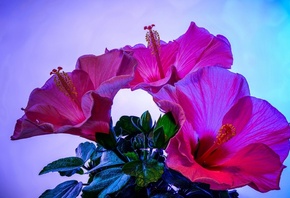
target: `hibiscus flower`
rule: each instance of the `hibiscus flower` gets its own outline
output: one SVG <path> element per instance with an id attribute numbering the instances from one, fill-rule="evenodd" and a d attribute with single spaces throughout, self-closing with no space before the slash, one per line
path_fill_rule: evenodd
<path id="1" fill-rule="evenodd" d="M 166 151 L 168 155 L 166 161 L 168 167 L 180 172 L 194 182 L 200 182 L 210 184 L 210 188 L 214 190 L 223 190 L 235 188 L 247 185 L 261 192 L 265 192 L 275 189 L 279 189 L 279 183 L 281 172 L 285 167 L 283 163 L 288 154 L 289 150 L 290 127 L 285 117 L 276 109 L 267 102 L 267 101 L 250 96 L 248 85 L 244 77 L 238 74 L 232 73 L 226 69 L 215 67 L 207 67 L 189 75 L 175 84 L 175 86 L 167 85 L 162 88 L 155 96 L 155 100 L 163 111 L 172 111 L 176 118 L 182 125 L 180 130 L 175 137 L 171 139 Z"/>
<path id="2" fill-rule="evenodd" d="M 209 33 L 206 29 L 198 27 L 192 22 L 186 33 L 174 41 L 166 43 L 160 40 L 158 32 L 153 29 L 154 25 L 146 26 L 144 29 L 148 30 L 146 37 L 148 43 L 148 47 L 141 44 L 135 45 L 134 47 L 128 46 L 123 47 L 125 50 L 133 52 L 133 56 L 137 59 L 138 65 L 136 68 L 135 77 L 134 79 L 130 84 L 133 91 L 140 88 L 152 93 L 156 93 L 164 84 L 172 84 L 181 79 L 189 73 L 196 71 L 200 68 L 207 66 L 217 66 L 226 68 L 230 68 L 233 62 L 231 47 L 229 42 L 224 36 L 220 35 L 215 36 Z"/>
<path id="3" fill-rule="evenodd" d="M 66 133 L 80 136 L 91 140 L 95 140 L 95 132 L 109 133 L 111 105 L 115 94 L 122 88 L 127 88 L 129 83 L 133 77 L 133 72 L 136 61 L 124 51 L 118 50 L 114 50 L 103 55 L 98 56 L 90 55 L 86 55 L 79 58 L 77 62 L 76 68 L 73 72 L 63 73 L 61 66 L 51 72 L 53 76 L 45 83 L 43 87 L 34 89 L 30 95 L 27 107 L 23 109 L 25 113 L 23 117 L 17 120 L 14 133 L 11 139 L 15 140 L 34 136 L 47 134 Z"/>

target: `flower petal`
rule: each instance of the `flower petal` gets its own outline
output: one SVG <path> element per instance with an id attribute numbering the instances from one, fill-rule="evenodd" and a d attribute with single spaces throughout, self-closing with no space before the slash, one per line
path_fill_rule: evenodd
<path id="1" fill-rule="evenodd" d="M 214 190 L 226 190 L 243 186 L 248 185 L 261 192 L 266 192 L 270 190 L 279 189 L 279 182 L 281 173 L 284 167 L 281 163 L 278 155 L 272 150 L 264 144 L 251 144 L 240 150 L 236 155 L 220 166 L 212 167 L 203 167 L 198 164 L 199 163 L 186 161 L 184 156 L 175 151 L 178 146 L 178 140 L 172 140 L 172 143 L 168 149 L 168 156 L 166 162 L 167 166 L 181 173 L 193 182 L 198 182 L 210 184 L 210 188 Z"/>
<path id="2" fill-rule="evenodd" d="M 53 132 L 53 127 L 51 124 L 47 123 L 43 123 L 38 125 L 33 123 L 34 122 L 29 121 L 25 115 L 22 118 L 18 119 L 16 124 L 15 127 L 13 135 L 11 136 L 11 140 L 15 140 L 19 139 L 28 138 L 34 136 L 40 135 L 49 134 Z"/>
<path id="3" fill-rule="evenodd" d="M 233 63 L 233 60 L 230 43 L 224 36 L 220 35 L 215 36 L 211 34 L 204 28 L 197 27 L 195 23 L 191 22 L 190 26 L 186 33 L 180 37 L 175 41 L 179 43 L 180 47 L 177 54 L 176 60 L 174 64 L 176 67 L 180 78 L 182 78 L 189 73 L 197 70 L 200 68 L 208 66 L 217 66 L 226 68 L 230 68 Z"/>
<path id="4" fill-rule="evenodd" d="M 191 124 L 189 122 L 185 122 L 182 126 L 178 133 L 172 138 L 171 139 L 167 148 L 166 149 L 166 153 L 178 153 L 178 159 L 179 159 L 178 163 L 187 164 L 195 163 L 193 153 L 195 153 L 197 148 L 198 148 L 198 138 L 197 133 L 193 132 Z M 189 134 L 188 131 L 192 131 Z"/>
<path id="5" fill-rule="evenodd" d="M 59 128 L 56 132 L 57 133 L 66 133 L 71 134 L 78 135 L 87 139 L 95 141 L 95 133 L 109 133 L 109 127 L 111 116 L 111 108 L 113 103 L 112 99 L 100 96 L 100 95 L 93 91 L 92 91 L 90 92 L 89 92 L 83 97 L 82 104 L 83 109 L 89 109 L 89 114 L 86 115 L 86 119 L 82 122 L 77 125 L 71 126 L 63 126 Z"/>
<path id="6" fill-rule="evenodd" d="M 140 88 L 152 93 L 156 93 L 162 86 L 169 83 L 173 84 L 192 72 L 194 72 L 203 67 L 212 66 L 217 66 L 226 68 L 230 68 L 233 62 L 231 47 L 228 41 L 225 37 L 220 35 L 214 36 L 207 31 L 206 29 L 197 27 L 193 21 L 186 33 L 178 38 L 178 39 L 168 43 L 161 42 L 158 53 L 158 57 L 150 48 L 140 44 L 133 47 L 125 46 L 123 49 L 132 53 L 138 62 L 138 66 L 136 68 L 135 77 L 130 85 L 132 90 Z M 158 61 L 160 56 L 160 64 L 158 65 Z M 162 72 L 165 76 L 161 75 Z"/>
<path id="7" fill-rule="evenodd" d="M 107 87 L 111 82 L 114 84 L 119 83 L 119 86 L 115 89 L 111 90 L 108 94 L 112 97 L 118 92 L 120 88 L 129 88 L 129 83 L 133 78 L 134 68 L 137 63 L 135 59 L 123 50 L 111 50 L 104 54 L 99 56 L 91 55 L 85 55 L 79 58 L 76 65 L 76 69 L 82 70 L 88 73 L 90 77 L 96 90 L 100 88 L 102 84 L 107 83 Z"/>
<path id="8" fill-rule="evenodd" d="M 38 88 L 33 91 L 30 96 L 27 107 L 24 109 L 25 115 L 17 121 L 14 133 L 11 139 L 17 139 L 26 138 L 38 135 L 42 135 L 54 133 L 67 133 L 81 136 L 88 139 L 93 140 L 95 139 L 95 132 L 108 132 L 110 120 L 110 112 L 112 103 L 112 99 L 100 96 L 95 93 L 91 93 L 93 86 L 87 73 L 80 70 L 75 70 L 71 73 L 67 73 L 70 83 L 66 85 L 57 84 L 55 81 L 56 75 L 49 79 L 42 88 Z M 73 94 L 69 94 L 63 88 L 58 86 L 72 86 L 72 90 L 76 90 Z"/>
<path id="9" fill-rule="evenodd" d="M 165 75 L 164 77 L 161 77 L 156 58 L 151 49 L 144 46 L 139 45 L 132 47 L 127 46 L 123 48 L 129 51 L 133 51 L 133 55 L 138 62 L 138 66 L 136 67 L 135 76 L 134 80 L 130 83 L 132 90 L 140 88 L 147 90 L 147 88 L 152 86 L 157 88 L 158 91 L 161 85 L 166 84 L 171 77 L 172 73 L 172 67 L 174 63 L 178 48 L 178 44 L 175 42 L 170 42 L 168 43 L 164 43 L 160 45 L 160 50 L 159 52 L 162 70 Z"/>
<path id="10" fill-rule="evenodd" d="M 81 98 L 84 93 L 92 89 L 92 84 L 88 76 L 85 72 L 76 70 L 71 73 L 67 73 L 72 82 L 72 86 L 76 89 L 77 96 L 76 98 L 72 98 L 62 91 L 53 80 L 58 77 L 55 76 L 51 77 L 45 84 L 42 88 L 38 88 L 33 91 L 30 96 L 27 107 L 25 108 L 25 112 L 29 120 L 44 120 L 47 122 L 58 125 L 71 124 L 75 124 L 80 122 L 85 119 L 81 107 Z"/>
<path id="11" fill-rule="evenodd" d="M 278 153 L 281 159 L 281 162 L 283 162 L 287 156 L 289 152 L 290 146 L 289 140 L 290 136 L 290 128 L 288 123 L 285 117 L 275 108 L 267 102 L 267 101 L 252 97 L 244 97 L 239 100 L 230 110 L 224 117 L 223 123 L 230 123 L 234 125 L 237 131 L 237 135 L 230 140 L 225 146 L 228 147 L 233 147 L 234 150 L 238 150 L 246 145 L 254 143 L 262 143 L 267 145 L 277 153 Z"/>
<path id="12" fill-rule="evenodd" d="M 261 192 L 266 192 L 270 190 L 279 190 L 279 182 L 282 170 L 286 167 L 280 162 L 279 156 L 271 149 L 267 146 L 263 144 L 259 143 L 255 143 L 245 146 L 244 148 L 237 152 L 237 154 L 231 158 L 221 166 L 216 168 L 217 170 L 228 172 L 232 178 L 234 188 L 247 184 L 253 188 Z M 220 188 L 217 186 L 212 188 L 214 189 Z"/>
<path id="13" fill-rule="evenodd" d="M 244 77 L 238 74 L 232 73 L 230 71 L 217 67 L 206 67 L 186 77 L 182 80 L 176 83 L 176 89 L 178 102 L 184 110 L 187 121 L 191 123 L 194 131 L 198 133 L 200 144 L 202 144 L 201 148 L 198 152 L 203 152 L 211 146 L 216 137 L 218 131 L 222 124 L 222 119 L 229 109 L 243 96 L 249 95 L 249 91 L 247 83 Z"/>

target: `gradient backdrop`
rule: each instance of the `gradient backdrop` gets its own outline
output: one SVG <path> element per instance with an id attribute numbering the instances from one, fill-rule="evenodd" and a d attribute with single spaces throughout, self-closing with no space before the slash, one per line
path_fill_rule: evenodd
<path id="1" fill-rule="evenodd" d="M 85 140 L 76 136 L 66 135 L 55 135 L 41 136 L 15 141 L 10 141 L 16 120 L 24 114 L 19 108 L 26 106 L 30 92 L 37 87 L 41 87 L 49 77 L 49 71 L 58 66 L 62 66 L 67 71 L 73 70 L 78 57 L 85 54 L 102 54 L 106 48 L 110 49 L 138 43 L 145 43 L 143 26 L 154 23 L 163 41 L 169 41 L 177 38 L 187 30 L 191 21 L 195 21 L 198 26 L 204 27 L 214 34 L 224 34 L 231 42 L 234 59 L 233 71 L 243 74 L 248 80 L 252 95 L 267 100 L 280 111 L 290 120 L 290 1 L 268 0 L 190 0 L 186 1 L 178 0 L 154 0 L 140 1 L 94 0 L 89 1 L 71 0 L 56 1 L 48 0 L 37 1 L 29 0 L 0 0 L 0 140 L 0 197 L 11 198 L 32 198 L 37 197 L 48 188 L 53 188 L 62 181 L 68 180 L 55 173 L 38 176 L 39 171 L 46 165 L 52 161 L 62 157 L 73 156 L 75 147 Z M 132 92 L 125 90 L 116 95 L 112 115 L 115 122 L 122 115 L 139 115 L 148 108 L 155 118 L 159 117 L 160 112 L 147 94 L 141 91 Z M 268 198 L 285 198 L 290 197 L 290 171 L 287 167 L 282 174 L 281 191 L 274 191 L 264 194 L 255 191 L 248 187 L 238 189 L 241 198 L 259 197 Z M 289 157 L 285 164 L 290 165 Z"/>

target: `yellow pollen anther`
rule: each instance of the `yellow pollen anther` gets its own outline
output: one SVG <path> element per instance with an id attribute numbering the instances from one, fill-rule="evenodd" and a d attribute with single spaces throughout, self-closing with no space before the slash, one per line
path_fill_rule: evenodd
<path id="1" fill-rule="evenodd" d="M 235 127 L 231 124 L 224 124 L 219 130 L 217 136 L 216 135 L 216 139 L 215 143 L 218 145 L 220 145 L 226 142 L 236 135 L 236 131 Z"/>
<path id="2" fill-rule="evenodd" d="M 211 154 L 215 152 L 216 148 L 217 149 L 223 144 L 228 141 L 233 137 L 236 135 L 236 131 L 235 127 L 231 124 L 224 124 L 219 130 L 217 134 L 216 139 L 211 147 L 210 147 L 203 153 L 197 158 L 197 160 L 200 164 L 205 165 L 208 158 Z"/>
<path id="3" fill-rule="evenodd" d="M 145 38 L 147 42 L 148 46 L 151 50 L 152 54 L 155 55 L 156 60 L 158 68 L 160 73 L 160 77 L 163 78 L 164 78 L 164 72 L 161 63 L 159 51 L 160 51 L 160 37 L 158 32 L 154 30 L 153 31 L 154 24 L 147 26 L 144 27 L 144 30 L 148 30 L 148 32 L 146 34 Z"/>
<path id="4" fill-rule="evenodd" d="M 59 90 L 65 94 L 67 96 L 73 100 L 76 101 L 77 95 L 76 89 L 74 86 L 72 81 L 68 75 L 68 74 L 63 71 L 61 73 L 62 67 L 58 67 L 57 69 L 53 69 L 50 73 L 50 75 L 55 74 L 54 81 Z"/>
<path id="5" fill-rule="evenodd" d="M 149 26 L 145 26 L 144 29 L 149 31 L 146 34 L 145 38 L 147 42 L 148 46 L 152 51 L 152 54 L 159 54 L 160 42 L 160 37 L 158 32 L 154 30 L 151 29 L 156 25 L 153 24 Z"/>

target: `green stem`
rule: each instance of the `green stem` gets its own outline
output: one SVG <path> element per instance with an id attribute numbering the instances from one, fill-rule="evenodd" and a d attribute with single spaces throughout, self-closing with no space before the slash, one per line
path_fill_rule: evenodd
<path id="1" fill-rule="evenodd" d="M 128 158 L 126 157 L 121 153 L 117 147 L 116 147 L 113 149 L 112 150 L 119 158 L 125 162 L 129 162 Z"/>
<path id="2" fill-rule="evenodd" d="M 148 144 L 148 140 L 147 136 L 149 135 L 145 134 L 144 135 L 144 151 L 143 149 L 144 156 L 144 160 L 148 160 L 147 159 L 148 152 L 147 154 L 148 150 L 147 152 Z"/>

